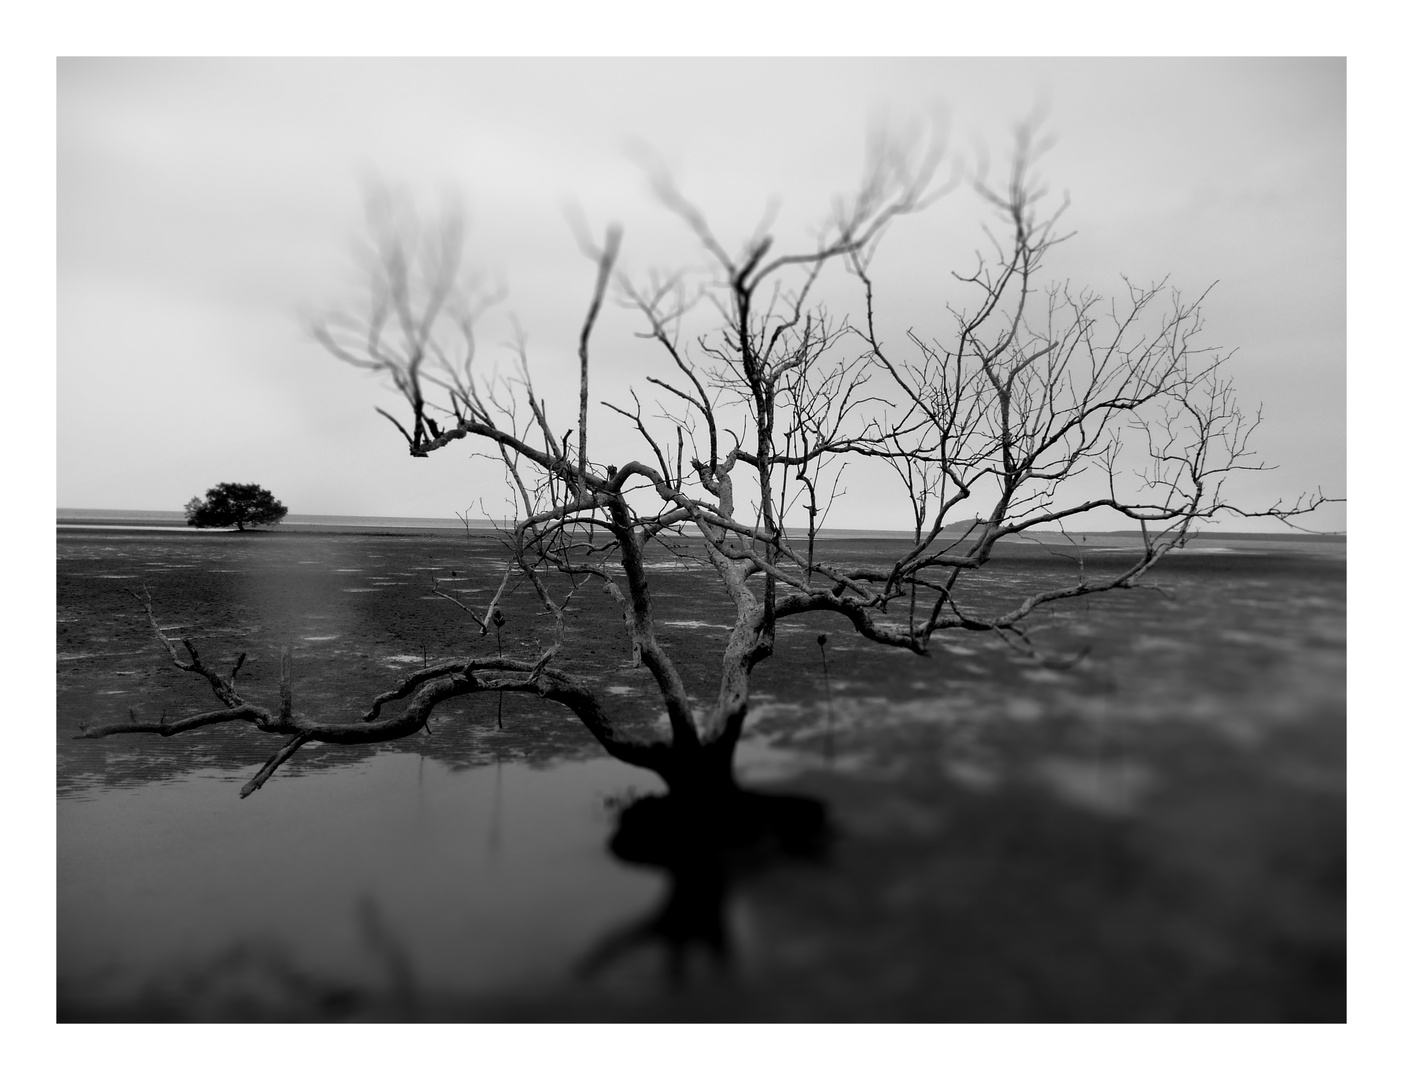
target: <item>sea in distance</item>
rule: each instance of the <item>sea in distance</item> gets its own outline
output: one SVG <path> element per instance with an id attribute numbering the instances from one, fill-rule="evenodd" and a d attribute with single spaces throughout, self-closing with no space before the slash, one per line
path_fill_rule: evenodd
<path id="1" fill-rule="evenodd" d="M 488 534 L 506 529 L 511 523 L 483 518 L 459 518 L 288 514 L 276 528 L 282 532 L 431 535 L 436 534 Z M 179 531 L 193 536 L 229 532 L 233 529 L 193 529 L 186 525 L 183 511 L 122 510 L 59 507 L 56 514 L 58 530 L 102 530 Z M 1284 542 L 1323 554 L 1320 545 L 1339 546 L 1338 556 L 1343 554 L 1346 534 L 1312 534 L 1292 531 L 1280 532 L 1213 530 L 1202 530 L 1190 546 L 1206 554 L 1205 544 L 1233 541 L 1268 544 L 1272 549 Z M 827 540 L 909 540 L 912 534 L 907 530 L 820 528 L 816 535 Z M 1114 547 L 1139 546 L 1140 534 L 1136 530 L 1086 532 L 1097 543 Z M 1061 534 L 1048 528 L 1006 538 L 1003 543 L 1040 544 L 1065 542 Z M 971 523 L 963 521 L 945 525 L 943 535 L 960 535 Z M 1224 554 L 1231 549 L 1216 549 Z"/>

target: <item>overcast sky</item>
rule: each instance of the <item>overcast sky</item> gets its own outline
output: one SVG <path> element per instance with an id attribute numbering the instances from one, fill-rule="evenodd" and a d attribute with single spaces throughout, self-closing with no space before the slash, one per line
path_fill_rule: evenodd
<path id="1" fill-rule="evenodd" d="M 652 201 L 632 147 L 651 146 L 732 248 L 749 236 L 772 198 L 779 197 L 778 237 L 798 241 L 859 178 L 868 130 L 948 120 L 951 159 L 1001 158 L 1014 122 L 1040 108 L 1057 140 L 1041 167 L 1053 188 L 1072 197 L 1064 225 L 1078 234 L 1054 253 L 1051 274 L 1109 292 L 1124 273 L 1143 283 L 1166 274 L 1188 294 L 1217 283 L 1206 306 L 1208 340 L 1236 352 L 1231 365 L 1241 398 L 1264 406 L 1256 447 L 1277 469 L 1239 485 L 1239 501 L 1261 505 L 1308 490 L 1345 493 L 1345 70 L 1344 61 L 1174 60 L 304 61 L 62 60 L 58 69 L 58 506 L 173 511 L 218 481 L 259 482 L 296 512 L 446 517 L 500 491 L 500 473 L 460 443 L 426 460 L 410 460 L 401 437 L 373 408 L 396 404 L 375 379 L 330 360 L 309 338 L 303 314 L 352 293 L 364 179 L 374 175 L 434 202 L 446 191 L 460 192 L 472 220 L 467 261 L 506 284 L 509 299 L 482 327 L 483 363 L 509 364 L 510 314 L 526 330 L 533 369 L 568 414 L 571 356 L 593 280 L 561 209 L 576 204 L 597 231 L 613 220 L 624 226 L 623 264 L 634 272 L 696 262 L 695 243 Z M 877 258 L 885 333 L 947 333 L 952 270 L 968 271 L 984 213 L 963 191 L 897 227 Z M 595 397 L 612 399 L 663 361 L 630 337 L 637 324 L 627 311 L 611 306 L 601 319 Z M 829 524 L 902 527 L 894 489 L 858 484 Z M 1343 529 L 1342 506 L 1317 516 L 1314 528 Z M 607 460 L 607 432 L 591 436 L 593 457 Z"/>

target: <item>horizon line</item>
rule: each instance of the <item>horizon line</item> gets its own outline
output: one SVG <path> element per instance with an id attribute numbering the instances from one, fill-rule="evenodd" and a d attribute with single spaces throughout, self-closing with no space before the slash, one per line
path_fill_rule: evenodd
<path id="1" fill-rule="evenodd" d="M 508 528 L 510 524 L 485 517 L 447 517 L 428 515 L 299 513 L 289 511 L 286 518 L 332 518 L 350 521 L 365 521 L 379 519 L 389 522 L 400 521 L 432 521 L 455 527 L 467 522 L 468 526 L 481 525 L 497 530 Z M 1283 531 L 1264 531 L 1247 528 L 1216 527 L 1195 530 L 1195 535 L 1231 534 L 1270 537 L 1324 538 L 1347 537 L 1347 530 L 1321 531 L 1289 527 Z M 117 518 L 128 515 L 166 515 L 172 520 L 184 519 L 183 510 L 148 510 L 57 506 L 55 515 L 60 521 L 65 514 L 104 515 Z M 912 530 L 905 528 L 857 528 L 841 525 L 819 527 L 818 533 L 842 532 L 878 536 L 910 536 Z M 1136 534 L 1137 529 L 1088 529 L 1069 530 L 1082 536 Z M 1064 530 L 1044 528 L 1029 528 L 1026 533 L 1062 535 Z M 968 518 L 945 525 L 946 529 L 967 524 Z"/>

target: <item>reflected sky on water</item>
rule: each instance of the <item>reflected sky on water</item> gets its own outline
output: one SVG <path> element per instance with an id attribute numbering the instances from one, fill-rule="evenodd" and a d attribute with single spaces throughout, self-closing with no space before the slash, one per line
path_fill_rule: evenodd
<path id="1" fill-rule="evenodd" d="M 249 800 L 238 799 L 242 777 L 210 769 L 138 788 L 92 788 L 58 803 L 58 971 L 61 1002 L 121 1002 L 213 963 L 235 945 L 271 943 L 294 965 L 317 976 L 374 988 L 390 978 L 383 952 L 369 940 L 369 921 L 381 926 L 408 960 L 421 990 L 466 993 L 558 978 L 622 913 L 649 905 L 664 887 L 659 875 L 621 864 L 608 853 L 609 796 L 655 789 L 648 775 L 604 758 L 541 769 L 513 763 L 458 770 L 413 754 L 383 753 L 354 764 L 278 780 Z"/>

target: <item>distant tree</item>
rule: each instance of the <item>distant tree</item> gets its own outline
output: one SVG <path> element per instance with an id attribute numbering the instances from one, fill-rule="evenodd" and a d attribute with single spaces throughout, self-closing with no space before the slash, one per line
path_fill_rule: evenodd
<path id="1" fill-rule="evenodd" d="M 246 527 L 269 526 L 277 524 L 288 512 L 286 507 L 273 497 L 271 492 L 257 485 L 222 483 L 206 491 L 204 499 L 196 497 L 185 505 L 187 524 L 196 528 L 226 528 L 232 525 L 242 532 Z"/>
<path id="2" fill-rule="evenodd" d="M 1185 297 L 1162 282 L 1124 286 L 1112 301 L 1064 282 L 1043 282 L 1061 211 L 1042 215 L 1032 132 L 1022 131 L 1003 181 L 973 183 L 995 221 L 988 248 L 958 280 L 971 299 L 936 329 L 881 333 L 871 265 L 881 236 L 956 184 L 935 185 L 942 147 L 877 145 L 855 197 L 836 202 L 832 217 L 807 248 L 780 253 L 764 230 L 730 251 L 665 173 L 654 175 L 654 194 L 692 233 L 706 268 L 640 282 L 616 268 L 621 233 L 610 228 L 602 245 L 582 239 L 595 273 L 578 340 L 578 412 L 550 418 L 521 347 L 515 377 L 483 373 L 475 361 L 474 321 L 488 299 L 461 270 L 462 226 L 420 228 L 381 198 L 368 206 L 373 261 L 364 300 L 320 322 L 316 336 L 334 357 L 388 379 L 409 413 L 393 421 L 416 459 L 465 441 L 500 455 L 517 510 L 509 564 L 485 609 L 473 610 L 445 591 L 487 636 L 508 590 L 522 584 L 537 594 L 554 630 L 537 651 L 515 655 L 485 648 L 424 667 L 375 698 L 359 718 L 331 721 L 294 714 L 287 652 L 278 707 L 253 706 L 193 652 L 182 660 L 143 597 L 153 630 L 179 668 L 206 678 L 225 708 L 175 721 L 137 721 L 85 729 L 84 738 L 134 731 L 167 734 L 238 720 L 287 740 L 242 791 L 249 795 L 306 742 L 378 743 L 420 732 L 438 704 L 470 694 L 524 693 L 570 709 L 610 755 L 661 775 L 684 822 L 719 824 L 756 813 L 736 789 L 731 760 L 748 714 L 753 669 L 773 656 L 779 622 L 827 612 L 870 642 L 930 657 L 953 635 L 989 634 L 1038 663 L 1061 664 L 1074 658 L 1048 656 L 1028 629 L 1033 613 L 1088 595 L 1132 589 L 1200 525 L 1228 512 L 1290 520 L 1324 502 L 1321 496 L 1244 512 L 1230 502 L 1227 483 L 1239 471 L 1261 469 L 1247 446 L 1258 417 L 1239 408 L 1220 353 L 1202 344 L 1202 296 Z M 884 462 L 899 478 L 912 527 L 907 548 L 878 565 L 836 565 L 814 544 L 848 461 Z M 591 581 L 616 601 L 636 659 L 651 675 L 667 727 L 628 731 L 613 719 L 604 680 L 573 654 L 565 610 Z M 734 611 L 714 687 L 689 686 L 660 631 L 649 556 L 705 567 Z M 590 334 L 611 292 L 657 348 L 658 365 L 627 401 L 598 403 L 622 417 L 637 440 L 638 457 L 598 462 L 589 412 Z M 991 592 L 980 587 L 1000 542 L 1028 533 L 1069 543 L 1064 580 Z M 1082 560 L 1070 533 L 1093 512 L 1119 516 L 1143 541 L 1118 565 Z M 848 271 L 850 311 L 836 316 L 816 298 L 815 281 L 830 266 Z M 684 335 L 683 323 L 710 315 L 714 323 Z"/>

